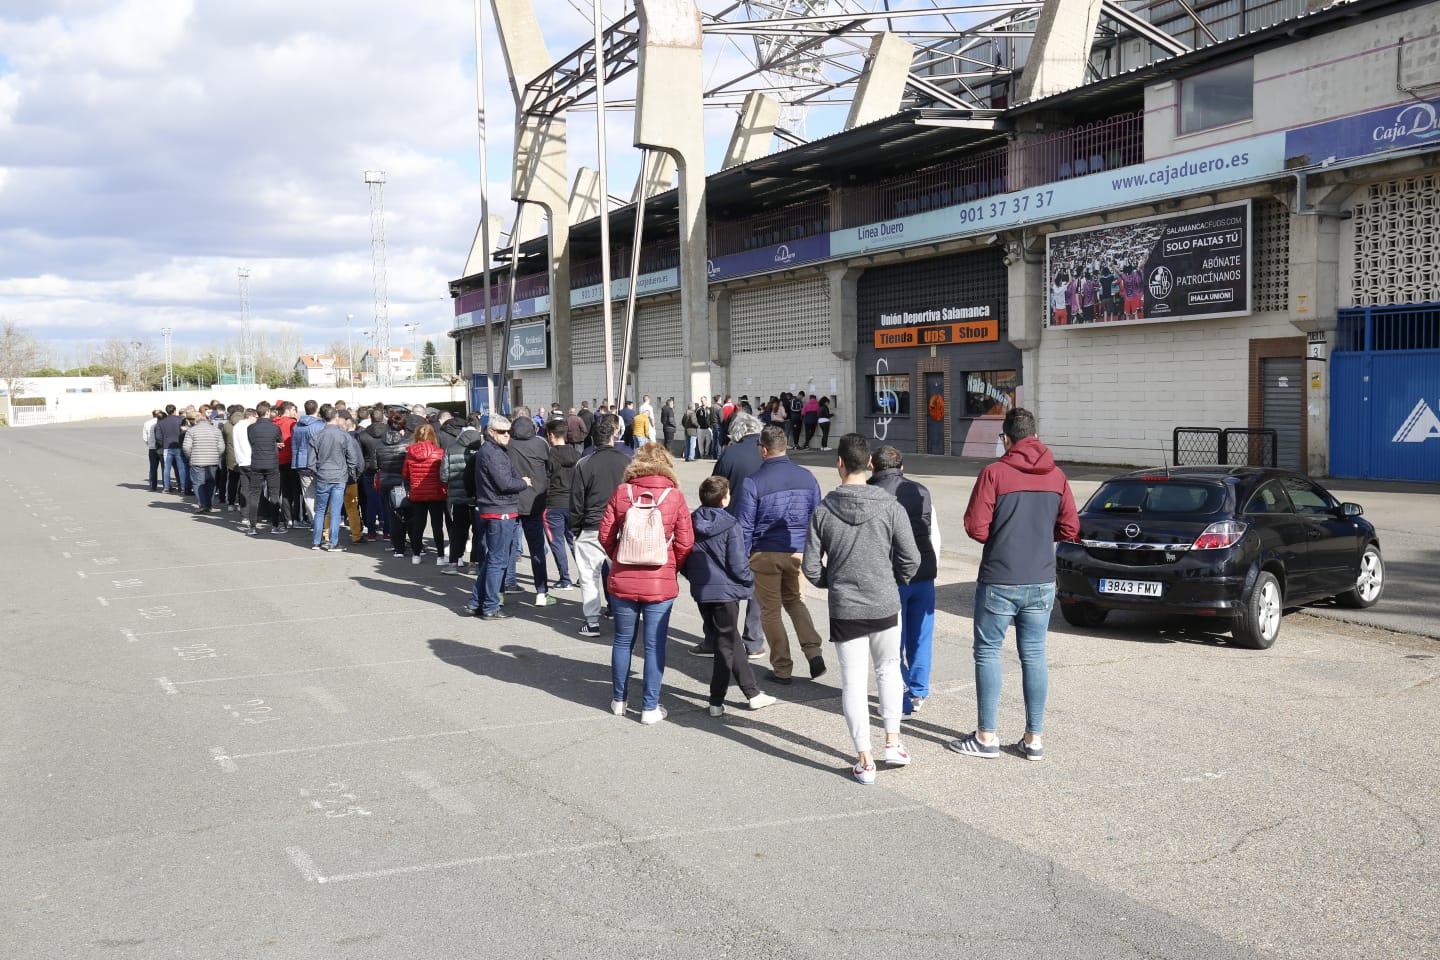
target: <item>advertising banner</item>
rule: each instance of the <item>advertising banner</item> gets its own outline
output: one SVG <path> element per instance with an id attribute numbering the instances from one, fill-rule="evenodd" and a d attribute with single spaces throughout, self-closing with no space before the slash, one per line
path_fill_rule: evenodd
<path id="1" fill-rule="evenodd" d="M 1309 165 L 1366 156 L 1374 153 L 1440 142 L 1440 98 L 1424 101 L 1409 100 L 1385 108 L 1292 130 L 1286 132 L 1286 158 L 1303 159 Z"/>
<path id="2" fill-rule="evenodd" d="M 1104 226 L 1051 234 L 1047 237 L 1048 327 L 1065 329 L 1103 323 L 1112 325 L 1248 315 L 1251 311 L 1251 213 L 1249 200 L 1172 215 L 1108 224 Z"/>
<path id="3" fill-rule="evenodd" d="M 908 310 L 891 313 L 881 313 L 872 338 L 876 349 L 940 345 L 973 342 L 997 341 L 999 337 L 999 305 L 997 300 L 971 305 L 949 305 L 912 311 Z"/>
<path id="4" fill-rule="evenodd" d="M 835 231 L 830 236 L 830 256 L 836 257 L 913 245 L 926 241 L 988 233 L 1005 228 L 1050 221 L 1085 212 L 1190 193 L 1231 183 L 1246 182 L 1284 171 L 1287 134 L 1277 132 L 1156 160 L 1068 179 L 1021 191 L 1000 194 L 909 216 Z"/>
<path id="5" fill-rule="evenodd" d="M 509 349 L 509 366 L 510 370 L 541 369 L 548 366 L 548 342 L 545 322 L 513 325 L 510 330 Z"/>
<path id="6" fill-rule="evenodd" d="M 733 277 L 782 269 L 788 266 L 826 259 L 830 254 L 830 234 L 822 234 L 801 238 L 774 246 L 711 258 L 707 262 L 707 278 L 713 282 Z"/>

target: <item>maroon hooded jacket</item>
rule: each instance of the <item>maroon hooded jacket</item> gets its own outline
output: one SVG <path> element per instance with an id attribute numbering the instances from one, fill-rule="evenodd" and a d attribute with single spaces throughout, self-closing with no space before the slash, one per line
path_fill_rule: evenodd
<path id="1" fill-rule="evenodd" d="M 1014 442 L 1000 459 L 986 466 L 978 477 L 963 519 L 968 536 L 984 545 L 978 582 L 1006 585 L 1055 582 L 1055 541 L 1072 540 L 1079 535 L 1079 521 L 1075 502 L 1065 474 L 1055 464 L 1051 451 L 1035 436 Z"/>

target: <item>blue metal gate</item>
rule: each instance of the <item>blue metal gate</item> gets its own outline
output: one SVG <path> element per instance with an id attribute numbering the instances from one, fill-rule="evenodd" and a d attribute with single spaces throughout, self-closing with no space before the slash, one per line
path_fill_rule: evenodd
<path id="1" fill-rule="evenodd" d="M 1440 304 L 1411 307 L 1375 308 L 1341 311 L 1337 332 L 1337 345 L 1331 366 L 1330 431 L 1330 473 L 1336 477 L 1383 480 L 1440 481 Z"/>

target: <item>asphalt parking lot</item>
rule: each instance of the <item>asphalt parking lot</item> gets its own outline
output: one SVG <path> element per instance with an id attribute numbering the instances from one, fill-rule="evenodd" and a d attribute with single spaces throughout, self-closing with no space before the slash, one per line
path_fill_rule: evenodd
<path id="1" fill-rule="evenodd" d="M 370 547 L 336 555 L 311 553 L 300 536 L 243 538 L 225 513 L 197 518 L 186 501 L 147 491 L 137 421 L 0 431 L 0 489 L 15 513 L 3 557 L 0 704 L 0 956 L 20 958 L 163 957 L 873 957 L 1175 957 L 1404 958 L 1440 956 L 1439 845 L 1440 643 L 1435 642 L 1437 502 L 1433 490 L 1358 490 L 1385 543 L 1391 584 L 1374 612 L 1295 612 L 1271 651 L 1235 650 L 1209 625 L 1118 616 L 1096 631 L 1052 621 L 1046 763 L 971 760 L 948 753 L 943 742 L 974 727 L 969 617 L 976 552 L 959 529 L 969 477 L 912 463 L 911 473 L 935 487 L 945 525 L 933 697 L 904 735 L 916 762 L 861 788 L 847 777 L 851 749 L 839 712 L 839 672 L 776 690 L 783 704 L 713 720 L 704 711 L 710 661 L 685 654 L 701 629 L 692 603 L 676 603 L 664 700 L 671 718 L 653 728 L 609 715 L 608 640 L 578 638 L 578 596 L 492 624 L 457 615 L 468 583 Z M 1001 738 L 1021 733 L 1018 668 L 1008 652 Z M 680 465 L 687 495 L 708 470 Z M 811 593 L 809 606 L 823 625 L 824 597 Z M 827 490 L 834 474 L 811 456 Z"/>

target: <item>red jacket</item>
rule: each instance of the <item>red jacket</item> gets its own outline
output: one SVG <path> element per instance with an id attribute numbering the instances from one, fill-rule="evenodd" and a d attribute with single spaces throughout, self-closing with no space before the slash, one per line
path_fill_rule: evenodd
<path id="1" fill-rule="evenodd" d="M 292 459 L 292 442 L 293 429 L 298 420 L 287 416 L 274 416 L 273 421 L 280 430 L 283 445 L 279 449 L 278 459 L 281 466 L 290 466 Z"/>
<path id="2" fill-rule="evenodd" d="M 440 466 L 444 456 L 443 450 L 434 443 L 426 441 L 411 444 L 407 449 L 406 456 L 402 469 L 402 475 L 409 491 L 410 500 L 417 502 L 445 501 L 447 497 L 447 489 L 440 479 Z"/>
<path id="3" fill-rule="evenodd" d="M 631 601 L 652 602 L 673 599 L 678 595 L 677 570 L 683 566 L 694 545 L 694 536 L 689 509 L 673 475 L 667 468 L 645 463 L 633 463 L 626 471 L 627 480 L 619 485 L 607 503 L 599 528 L 599 542 L 611 560 L 611 572 L 608 586 L 611 594 Z M 625 516 L 632 505 L 628 486 L 651 491 L 657 498 L 667 489 L 672 490 L 659 507 L 667 535 L 671 540 L 670 557 L 662 567 L 637 567 L 619 563 L 616 559 Z M 665 473 L 644 473 L 657 468 Z"/>
<path id="4" fill-rule="evenodd" d="M 975 485 L 963 519 L 968 536 L 984 545 L 977 581 L 1004 585 L 1053 583 L 1055 579 L 1055 542 L 1075 539 L 1079 533 L 1078 513 L 1065 473 L 1055 465 L 1051 451 L 1035 436 L 1014 442 L 1000 459 L 982 469 Z"/>

